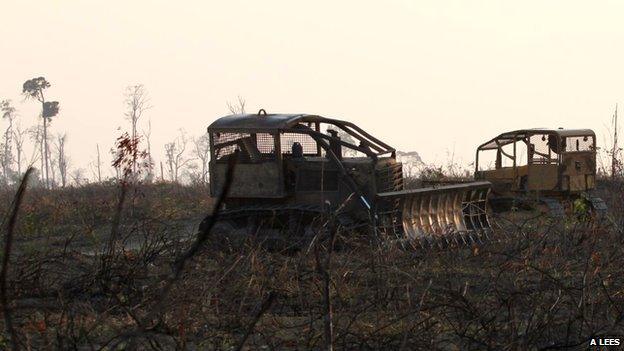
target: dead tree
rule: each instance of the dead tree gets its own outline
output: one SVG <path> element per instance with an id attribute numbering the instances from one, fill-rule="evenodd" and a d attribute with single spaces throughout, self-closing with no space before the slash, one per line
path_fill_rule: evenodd
<path id="1" fill-rule="evenodd" d="M 49 82 L 43 77 L 37 77 L 26 81 L 23 85 L 23 95 L 28 99 L 33 99 L 39 101 L 42 106 L 41 118 L 43 119 L 43 151 L 42 153 L 45 165 L 45 181 L 46 187 L 50 187 L 49 180 L 49 170 L 50 156 L 48 144 L 47 129 L 52 117 L 57 116 L 59 109 L 59 105 L 58 101 L 45 101 L 44 90 L 51 86 Z"/>
<path id="2" fill-rule="evenodd" d="M 169 143 L 165 144 L 165 153 L 171 182 L 178 182 L 180 170 L 184 168 L 187 163 L 193 160 L 191 158 L 185 159 L 184 153 L 188 142 L 185 132 L 182 130 L 180 130 L 180 135 L 173 141 Z"/>
<path id="3" fill-rule="evenodd" d="M 18 174 L 21 175 L 22 163 L 24 151 L 24 147 L 25 137 L 29 130 L 23 130 L 18 122 L 13 132 L 13 139 L 15 146 L 15 152 L 16 150 L 15 158 L 17 169 Z"/>
<path id="4" fill-rule="evenodd" d="M 65 187 L 67 182 L 68 160 L 65 151 L 66 134 L 58 134 L 56 140 L 57 158 L 57 162 L 59 170 L 60 179 L 62 187 Z"/>
<path id="5" fill-rule="evenodd" d="M 151 164 L 155 164 L 151 153 L 151 119 L 148 119 L 148 125 L 147 130 L 143 130 L 143 134 L 146 140 L 147 146 L 147 156 L 148 160 Z M 153 168 L 150 168 L 147 173 L 146 176 L 147 181 L 151 182 L 152 180 L 153 182 L 154 174 Z"/>
<path id="6" fill-rule="evenodd" d="M 97 152 L 97 171 L 98 183 L 101 183 L 101 162 L 99 144 L 96 144 Z"/>
<path id="7" fill-rule="evenodd" d="M 234 103 L 226 102 L 227 107 L 231 114 L 245 114 L 245 107 L 246 103 L 245 99 L 240 96 L 237 96 L 237 101 Z"/>
<path id="8" fill-rule="evenodd" d="M 620 150 L 618 146 L 618 126 L 617 103 L 615 109 L 613 120 L 613 144 L 612 149 L 610 153 L 611 159 L 611 177 L 613 181 L 619 174 L 621 170 L 621 162 L 619 159 L 619 152 Z"/>
<path id="9" fill-rule="evenodd" d="M 208 132 L 198 138 L 193 140 L 194 144 L 193 154 L 200 161 L 201 167 L 201 175 L 200 180 L 204 185 L 207 181 L 208 166 L 210 159 L 210 148 L 209 137 Z"/>
<path id="10" fill-rule="evenodd" d="M 4 100 L 0 102 L 0 111 L 2 114 L 2 119 L 8 122 L 8 126 L 4 132 L 2 139 L 2 150 L 0 150 L 0 160 L 3 176 L 6 183 L 9 183 L 12 174 L 13 156 L 13 144 L 12 140 L 13 134 L 13 127 L 16 111 L 12 105 L 10 100 Z"/>
<path id="11" fill-rule="evenodd" d="M 40 161 L 42 166 L 39 169 L 39 177 L 41 181 L 41 184 L 45 184 L 45 176 L 44 171 L 45 163 L 43 155 L 44 155 L 43 150 L 44 150 L 43 143 L 43 128 L 42 124 L 38 124 L 38 125 L 30 127 L 27 132 L 34 145 L 33 152 L 30 159 L 29 166 L 33 166 L 35 162 Z"/>
<path id="12" fill-rule="evenodd" d="M 76 186 L 81 186 L 85 181 L 88 182 L 88 178 L 84 175 L 84 170 L 80 168 L 75 168 L 77 169 L 73 169 L 70 176 Z"/>
<path id="13" fill-rule="evenodd" d="M 151 107 L 149 104 L 149 98 L 145 88 L 142 84 L 135 85 L 126 87 L 125 98 L 126 109 L 125 116 L 131 123 L 131 140 L 137 140 L 137 123 L 145 111 Z M 136 161 L 132 164 L 133 174 L 137 174 L 137 166 Z"/>

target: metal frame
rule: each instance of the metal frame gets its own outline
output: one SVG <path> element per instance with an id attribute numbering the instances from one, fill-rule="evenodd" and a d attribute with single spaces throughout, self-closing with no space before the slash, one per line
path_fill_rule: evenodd
<path id="1" fill-rule="evenodd" d="M 596 150 L 596 137 L 594 132 L 589 129 L 525 129 L 504 133 L 480 145 L 477 149 L 475 155 L 475 175 L 479 170 L 479 156 L 481 151 L 496 150 L 500 150 L 502 154 L 513 160 L 513 168 L 517 168 L 516 143 L 520 141 L 527 143 L 531 136 L 540 135 L 555 135 L 557 138 L 557 147 L 561 148 L 561 138 L 589 136 L 593 137 L 593 149 Z M 513 155 L 509 155 L 502 150 L 502 146 L 513 143 L 514 151 Z M 558 154 L 557 164 L 561 163 L 562 154 L 579 151 L 563 151 Z M 529 152 L 527 152 L 527 165 L 532 163 L 529 157 Z M 494 142 L 497 147 L 489 146 Z M 503 143 L 500 141 L 508 141 Z M 543 156 L 547 155 L 539 154 Z"/>

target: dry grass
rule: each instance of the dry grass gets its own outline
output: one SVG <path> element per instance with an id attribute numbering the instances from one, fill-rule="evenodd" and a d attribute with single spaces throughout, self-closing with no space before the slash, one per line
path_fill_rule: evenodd
<path id="1" fill-rule="evenodd" d="M 74 189 L 27 192 L 16 229 L 15 246 L 10 261 L 8 279 L 10 306 L 19 348 L 47 350 L 178 349 L 321 349 L 331 344 L 334 349 L 500 349 L 504 350 L 585 348 L 591 336 L 614 335 L 624 329 L 624 282 L 619 275 L 624 264 L 623 235 L 615 226 L 589 226 L 571 222 L 554 226 L 541 219 L 505 227 L 490 244 L 441 252 L 436 250 L 406 251 L 392 244 L 382 244 L 365 236 L 338 230 L 332 232 L 342 244 L 335 251 L 327 239 L 309 250 L 292 253 L 270 252 L 253 239 L 236 248 L 224 248 L 214 236 L 192 257 L 165 297 L 162 293 L 176 261 L 192 244 L 185 240 L 211 205 L 205 189 L 167 185 L 145 186 L 130 193 L 121 217 L 119 249 L 109 258 L 104 275 L 101 252 L 107 239 L 118 193 L 115 187 L 102 185 Z M 624 203 L 621 184 L 603 182 L 603 196 L 613 209 L 621 209 Z M 7 333 L 0 335 L 0 348 L 9 346 Z M 622 223 L 621 210 L 613 222 Z"/>

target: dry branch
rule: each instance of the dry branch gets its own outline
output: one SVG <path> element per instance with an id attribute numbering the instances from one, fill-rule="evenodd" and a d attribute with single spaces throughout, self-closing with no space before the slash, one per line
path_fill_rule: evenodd
<path id="1" fill-rule="evenodd" d="M 23 177 L 12 204 L 7 226 L 7 230 L 5 238 L 5 245 L 3 254 L 2 267 L 0 274 L 0 296 L 5 322 L 5 326 L 7 333 L 10 337 L 13 351 L 19 349 L 15 330 L 13 326 L 10 309 L 8 305 L 7 286 L 7 277 L 12 246 L 14 234 L 14 230 L 19 210 L 27 185 L 29 177 L 33 170 L 33 168 L 28 168 Z"/>

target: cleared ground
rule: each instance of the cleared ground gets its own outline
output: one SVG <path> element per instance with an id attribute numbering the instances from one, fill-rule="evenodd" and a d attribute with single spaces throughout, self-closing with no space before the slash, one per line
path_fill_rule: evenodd
<path id="1" fill-rule="evenodd" d="M 113 185 L 49 191 L 29 190 L 21 208 L 7 280 L 10 311 L 16 338 L 23 349 L 191 349 L 319 349 L 331 342 L 336 349 L 450 349 L 586 349 L 593 335 L 616 335 L 624 329 L 624 280 L 621 276 L 624 259 L 622 224 L 623 186 L 619 183 L 602 183 L 600 191 L 612 210 L 609 222 L 600 226 L 570 220 L 556 224 L 543 217 L 523 215 L 512 222 L 501 219 L 493 243 L 441 251 L 433 249 L 412 251 L 368 237 L 348 232 L 336 232 L 339 248 L 332 250 L 327 240 L 300 252 L 270 252 L 252 238 L 240 247 L 226 247 L 219 238 L 211 237 L 181 268 L 180 259 L 192 244 L 195 227 L 213 205 L 206 188 L 165 185 L 144 186 L 128 191 L 117 232 L 112 230 L 120 190 Z M 2 213 L 7 213 L 12 193 L 2 192 Z M 10 346 L 3 324 L 0 348 Z"/>

